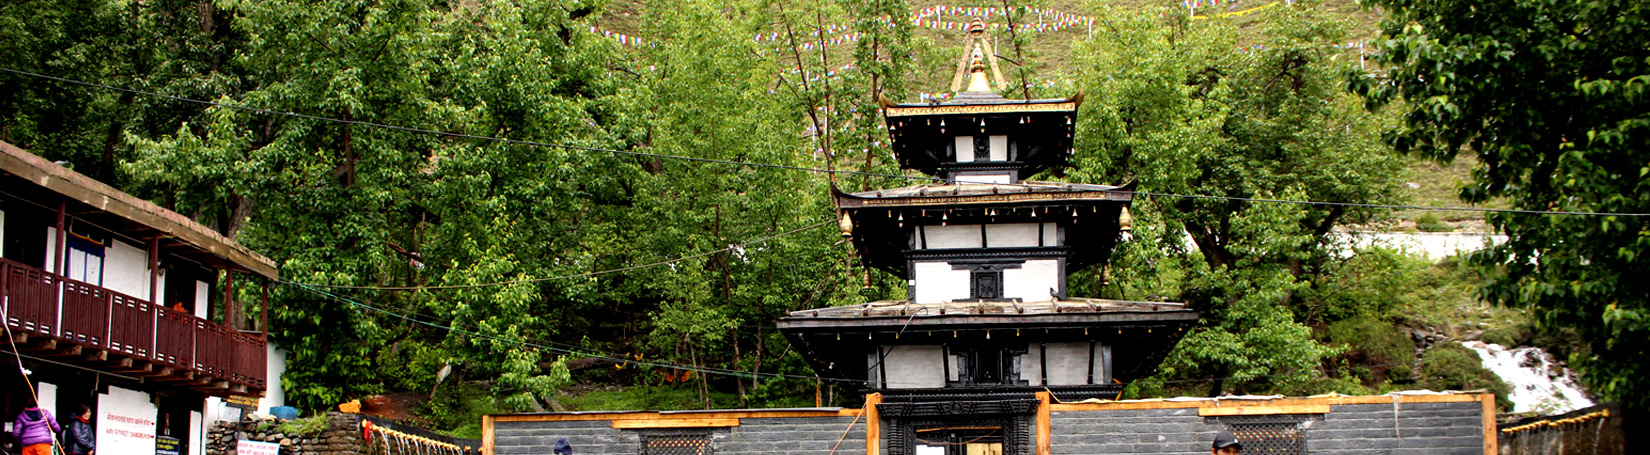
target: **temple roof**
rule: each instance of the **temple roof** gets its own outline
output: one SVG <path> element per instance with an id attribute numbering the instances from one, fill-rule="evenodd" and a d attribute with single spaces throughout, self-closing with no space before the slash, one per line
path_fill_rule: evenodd
<path id="1" fill-rule="evenodd" d="M 792 311 L 787 319 L 793 320 L 792 325 L 798 325 L 795 319 L 855 319 L 892 317 L 900 321 L 901 326 L 921 326 L 947 317 L 993 315 L 1008 317 L 1023 316 L 1121 314 L 1159 313 L 1170 312 L 1170 320 L 1184 319 L 1188 313 L 1193 321 L 1197 316 L 1180 303 L 1131 301 L 1091 298 L 1054 298 L 1044 301 L 1027 302 L 1016 299 L 1006 300 L 959 300 L 942 303 L 917 303 L 907 300 L 885 300 L 856 305 Z M 874 327 L 875 323 L 867 325 L 864 321 L 856 321 L 853 325 L 861 327 Z M 1159 318 L 1127 317 L 1117 319 L 1140 320 Z"/>
<path id="2" fill-rule="evenodd" d="M 1133 182 L 1120 186 L 1058 182 L 1025 181 L 1016 184 L 970 183 L 938 183 L 851 193 L 836 193 L 837 205 L 843 208 L 853 208 L 873 206 L 893 206 L 1010 204 L 1026 202 L 1095 201 L 1117 201 L 1124 202 L 1133 200 Z"/>
<path id="3" fill-rule="evenodd" d="M 1197 322 L 1199 314 L 1178 303 L 1145 302 L 1083 298 L 1056 298 L 1033 302 L 1011 300 L 954 302 L 921 304 L 903 300 L 888 300 L 856 305 L 795 311 L 778 321 L 778 327 L 805 356 L 823 378 L 863 379 L 867 373 L 865 355 L 879 346 L 906 345 L 981 345 L 1022 346 L 1026 343 L 1092 342 L 1125 347 L 1114 351 L 1115 378 L 1123 382 L 1149 376 L 1183 334 Z"/>

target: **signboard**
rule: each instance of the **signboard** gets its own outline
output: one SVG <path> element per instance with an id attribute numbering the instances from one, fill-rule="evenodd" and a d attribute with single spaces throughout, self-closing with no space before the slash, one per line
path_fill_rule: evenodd
<path id="1" fill-rule="evenodd" d="M 168 436 L 157 436 L 155 442 L 155 455 L 180 455 L 180 440 L 176 438 Z"/>
<path id="2" fill-rule="evenodd" d="M 258 410 L 260 399 L 256 397 L 242 396 L 237 396 L 224 397 L 224 403 L 229 406 L 245 410 Z"/>
<path id="3" fill-rule="evenodd" d="M 98 394 L 96 447 L 98 455 L 156 455 L 157 408 L 152 404 L 150 397 L 147 393 L 110 386 L 108 394 Z"/>
<path id="4" fill-rule="evenodd" d="M 236 450 L 238 455 L 279 455 L 280 444 L 276 443 L 247 440 L 238 440 Z"/>

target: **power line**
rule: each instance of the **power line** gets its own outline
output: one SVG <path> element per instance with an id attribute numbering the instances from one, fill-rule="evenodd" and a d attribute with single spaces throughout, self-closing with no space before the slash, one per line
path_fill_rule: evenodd
<path id="1" fill-rule="evenodd" d="M 921 177 L 848 170 L 823 169 L 803 166 L 748 162 L 590 147 L 579 146 L 442 131 L 363 121 L 341 119 L 201 100 L 83 81 L 4 67 L 0 67 L 0 71 L 72 84 L 210 106 L 227 108 L 269 115 L 277 115 L 316 121 L 336 123 L 455 138 L 481 140 L 509 144 L 583 151 L 729 165 L 747 167 L 764 167 L 830 174 L 847 174 L 889 178 L 935 180 L 931 177 Z"/>
<path id="2" fill-rule="evenodd" d="M 697 373 L 745 378 L 768 378 L 814 380 L 853 383 L 863 383 L 863 380 L 834 379 L 815 376 L 804 376 L 773 373 L 760 373 L 740 371 L 736 370 L 684 365 L 662 362 L 637 360 L 618 357 L 603 353 L 563 348 L 539 342 L 523 337 L 519 339 L 510 339 L 473 332 L 441 324 L 424 321 L 335 294 L 300 283 L 289 283 L 288 284 L 362 308 L 388 316 L 430 327 L 473 337 L 540 349 L 573 356 L 613 361 L 624 364 L 692 371 Z"/>
<path id="3" fill-rule="evenodd" d="M 4 67 L 0 67 L 0 71 L 71 84 L 205 105 L 318 121 L 386 129 L 398 131 L 530 146 L 594 152 L 720 164 L 735 166 L 784 169 L 827 174 L 842 174 L 924 181 L 941 181 L 935 177 L 877 173 L 860 171 L 827 169 L 800 166 L 715 159 L 578 146 L 431 130 L 355 120 L 348 120 L 193 99 L 54 76 Z M 1431 206 L 1295 200 L 1206 195 L 1194 195 L 1140 191 L 1116 191 L 1119 193 L 1166 198 L 1221 200 L 1252 202 L 1390 209 L 1397 210 L 1442 211 L 1549 215 L 1648 217 L 1650 213 L 1576 211 L 1554 211 L 1468 207 Z M 1032 186 L 1024 183 L 1001 184 L 1002 185 Z"/>
<path id="4" fill-rule="evenodd" d="M 340 285 L 278 281 L 283 284 L 344 289 L 401 291 L 455 289 L 487 287 L 597 276 L 670 264 L 740 249 L 746 246 L 760 243 L 777 238 L 814 229 L 834 222 L 834 220 L 826 220 L 794 229 L 762 237 L 726 247 L 661 261 L 612 269 L 549 277 L 481 283 L 454 285 L 424 286 L 378 286 Z"/>
<path id="5" fill-rule="evenodd" d="M 1306 201 L 1279 199 L 1237 197 L 1231 196 L 1192 195 L 1136 191 L 1131 193 L 1137 195 L 1190 199 L 1226 200 L 1252 202 L 1351 207 L 1366 208 L 1379 208 L 1399 210 L 1444 211 L 1457 211 L 1543 215 L 1617 216 L 1636 217 L 1650 216 L 1650 213 L 1571 211 L 1552 211 L 1471 207 L 1448 207 L 1344 202 Z"/>

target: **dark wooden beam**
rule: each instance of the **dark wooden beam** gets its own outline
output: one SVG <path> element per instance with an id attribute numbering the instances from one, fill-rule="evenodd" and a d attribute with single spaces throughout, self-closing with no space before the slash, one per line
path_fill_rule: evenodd
<path id="1" fill-rule="evenodd" d="M 167 368 L 173 372 L 163 377 L 159 377 L 151 378 L 149 381 L 170 383 L 189 382 L 197 381 L 195 371 Z"/>
<path id="2" fill-rule="evenodd" d="M 112 372 L 135 376 L 141 376 L 152 375 L 154 371 L 154 365 L 146 361 L 137 360 L 128 358 L 123 362 L 124 366 L 115 368 Z"/>
<path id="3" fill-rule="evenodd" d="M 50 357 L 63 357 L 78 356 L 82 354 L 82 346 L 74 344 L 67 344 L 63 345 L 59 345 L 49 351 L 41 354 Z"/>
<path id="4" fill-rule="evenodd" d="M 57 348 L 57 343 L 56 339 L 44 338 L 34 340 L 23 347 L 24 350 L 37 351 L 55 351 Z"/>

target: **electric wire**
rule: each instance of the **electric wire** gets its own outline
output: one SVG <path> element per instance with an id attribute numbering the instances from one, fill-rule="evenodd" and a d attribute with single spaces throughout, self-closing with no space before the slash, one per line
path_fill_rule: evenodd
<path id="1" fill-rule="evenodd" d="M 784 169 L 827 174 L 840 174 L 935 182 L 945 180 L 936 177 L 878 173 L 850 170 L 825 169 L 801 166 L 716 159 L 579 146 L 424 129 L 356 120 L 348 120 L 201 100 L 83 81 L 4 67 L 0 67 L 0 71 L 65 83 L 204 105 L 325 122 L 386 129 L 398 131 L 530 146 L 721 164 L 734 166 Z M 1232 196 L 1195 195 L 1141 191 L 1112 191 L 1118 193 L 1165 198 L 1221 200 L 1251 202 L 1429 211 L 1443 211 L 1548 215 L 1650 217 L 1650 213 L 1508 209 L 1475 207 L 1430 206 L 1322 201 L 1310 201 Z M 1030 187 L 1035 185 L 1023 183 L 1010 183 L 1001 185 Z"/>
<path id="2" fill-rule="evenodd" d="M 464 330 L 441 324 L 421 320 L 299 283 L 288 283 L 300 288 L 361 308 L 395 318 L 441 330 L 467 335 L 473 337 L 544 350 L 579 357 L 613 361 L 622 364 L 690 371 L 701 374 L 747 378 L 769 378 L 830 381 L 835 382 L 862 383 L 866 381 L 771 373 L 762 373 L 651 361 L 624 358 L 591 350 L 566 349 L 525 338 L 513 339 L 500 337 Z"/>
<path id="3" fill-rule="evenodd" d="M 4 67 L 0 67 L 1 71 L 65 83 L 196 104 L 240 110 L 268 115 L 284 116 L 309 120 L 384 129 L 389 130 L 454 138 L 479 140 L 509 144 L 582 151 L 719 164 L 747 167 L 764 167 L 830 174 L 843 174 L 890 178 L 936 180 L 931 177 L 921 177 L 850 170 L 823 169 L 803 166 L 748 162 L 601 148 L 580 146 L 434 130 L 356 120 L 349 120 L 195 99 L 83 81 Z"/>
<path id="4" fill-rule="evenodd" d="M 475 288 L 591 277 L 670 264 L 740 249 L 750 245 L 758 244 L 777 238 L 810 230 L 832 223 L 835 220 L 825 220 L 795 229 L 762 237 L 726 247 L 660 261 L 611 269 L 548 277 L 469 284 L 426 286 L 385 286 L 339 285 L 277 281 L 282 284 L 343 289 L 401 291 L 432 290 Z"/>

